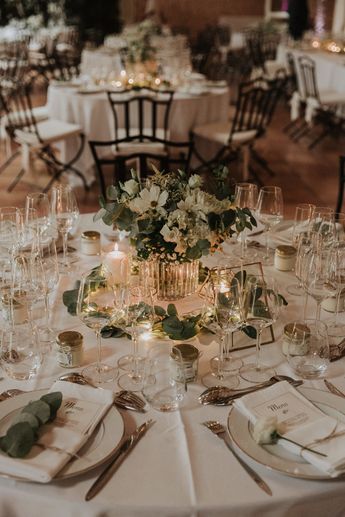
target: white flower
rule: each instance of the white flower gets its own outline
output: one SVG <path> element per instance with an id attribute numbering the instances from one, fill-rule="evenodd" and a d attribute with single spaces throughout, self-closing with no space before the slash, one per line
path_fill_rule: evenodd
<path id="1" fill-rule="evenodd" d="M 277 429 L 278 425 L 277 418 L 273 416 L 274 417 L 270 417 L 262 418 L 258 419 L 254 425 L 253 432 L 253 437 L 255 441 L 259 444 L 270 444 L 275 442 L 276 435 L 278 431 Z"/>
<path id="2" fill-rule="evenodd" d="M 122 188 L 125 192 L 131 196 L 132 196 L 136 195 L 139 191 L 139 184 L 134 179 L 130 179 L 123 184 Z"/>
<path id="3" fill-rule="evenodd" d="M 165 205 L 168 198 L 168 192 L 166 191 L 161 192 L 160 188 L 156 185 L 152 185 L 148 191 L 147 187 L 140 192 L 138 197 L 130 201 L 129 206 L 132 210 L 141 214 L 150 210 L 154 210 L 159 212 L 165 215 L 165 210 L 161 208 Z"/>
<path id="4" fill-rule="evenodd" d="M 199 175 L 195 174 L 193 175 L 191 175 L 188 181 L 188 186 L 193 189 L 201 187 L 203 180 Z"/>

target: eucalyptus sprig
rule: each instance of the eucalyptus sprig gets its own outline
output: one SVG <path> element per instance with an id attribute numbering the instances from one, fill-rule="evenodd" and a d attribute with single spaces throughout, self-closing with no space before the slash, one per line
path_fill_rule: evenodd
<path id="1" fill-rule="evenodd" d="M 41 426 L 54 420 L 62 402 L 62 392 L 53 392 L 42 396 L 39 400 L 33 401 L 26 405 L 15 417 L 7 431 L 6 435 L 0 437 L 0 449 L 9 456 L 15 458 L 21 458 L 27 455 L 30 451 L 32 447 L 38 439 Z"/>

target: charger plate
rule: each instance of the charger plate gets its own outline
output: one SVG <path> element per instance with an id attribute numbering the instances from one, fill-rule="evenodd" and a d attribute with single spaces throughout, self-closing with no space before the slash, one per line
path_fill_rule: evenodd
<path id="1" fill-rule="evenodd" d="M 270 469 L 292 477 L 313 480 L 321 480 L 340 479 L 338 478 L 332 478 L 328 475 L 322 472 L 299 456 L 290 452 L 279 443 L 270 445 L 260 445 L 255 442 L 252 435 L 252 426 L 247 418 L 234 406 L 229 414 L 228 421 L 228 429 L 233 442 L 248 456 L 252 459 Z M 344 423 L 345 423 L 345 410 L 344 399 L 331 393 L 311 388 L 299 388 L 298 391 L 322 411 L 326 414 Z"/>
<path id="2" fill-rule="evenodd" d="M 81 475 L 92 470 L 108 460 L 119 444 L 123 437 L 124 433 L 124 424 L 123 419 L 119 411 L 113 406 L 112 406 L 89 439 L 78 452 L 79 458 L 75 458 L 68 462 L 62 470 L 56 475 L 52 481 L 59 480 Z M 31 401 L 38 399 L 49 390 L 37 390 L 16 396 L 1 402 L 1 413 L 3 416 L 0 421 L 0 437 L 5 434 L 15 415 L 26 405 Z M 23 481 L 30 481 L 30 480 L 6 474 L 0 472 L 0 476 Z"/>

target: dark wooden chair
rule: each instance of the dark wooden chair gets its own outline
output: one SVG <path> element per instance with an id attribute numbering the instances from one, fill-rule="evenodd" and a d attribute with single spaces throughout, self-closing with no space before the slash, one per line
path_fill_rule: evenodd
<path id="1" fill-rule="evenodd" d="M 135 147 L 127 153 L 113 153 L 117 145 L 117 141 L 89 141 L 90 148 L 95 162 L 97 178 L 102 195 L 106 200 L 106 190 L 105 167 L 112 166 L 112 175 L 111 184 L 115 184 L 119 181 L 123 181 L 130 178 L 128 169 L 133 168 L 133 162 L 139 162 L 139 167 L 135 166 L 138 170 L 140 177 L 147 177 L 152 171 L 152 163 L 154 163 L 159 170 L 167 172 L 173 168 L 179 168 L 188 173 L 190 169 L 190 163 L 193 147 L 192 141 L 184 142 L 178 142 L 156 139 L 152 139 L 152 144 L 161 144 L 165 152 L 157 152 L 140 149 L 136 150 Z M 149 143 L 147 138 L 145 143 Z M 127 140 L 129 144 L 131 140 Z"/>
<path id="2" fill-rule="evenodd" d="M 339 178 L 338 195 L 336 207 L 336 213 L 340 213 L 342 208 L 343 202 L 345 183 L 345 157 L 344 155 L 339 157 Z"/>

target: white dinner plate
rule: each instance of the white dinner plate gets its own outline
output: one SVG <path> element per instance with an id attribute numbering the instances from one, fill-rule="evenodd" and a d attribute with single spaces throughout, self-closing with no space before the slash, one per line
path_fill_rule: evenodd
<path id="1" fill-rule="evenodd" d="M 113 405 L 85 445 L 78 451 L 78 458 L 73 459 L 57 474 L 53 480 L 59 480 L 80 475 L 89 471 L 106 462 L 119 444 L 124 434 L 124 424 L 123 419 L 119 411 Z M 37 400 L 49 390 L 37 390 L 16 396 L 1 402 L 1 414 L 5 415 L 0 421 L 0 436 L 4 435 L 15 415 L 26 405 L 32 400 Z M 25 481 L 30 481 L 26 479 L 7 475 L 0 472 L 0 476 Z"/>
<path id="2" fill-rule="evenodd" d="M 252 431 L 252 426 L 247 418 L 234 406 L 230 412 L 228 419 L 228 428 L 231 437 L 234 442 L 247 456 L 268 468 L 286 475 L 298 478 L 313 480 L 327 480 L 334 479 L 322 472 L 299 456 L 289 451 L 278 443 L 270 445 L 260 445 L 253 440 Z M 331 393 L 310 388 L 299 388 L 298 391 L 326 414 L 333 417 L 345 424 L 345 406 L 342 398 Z"/>

